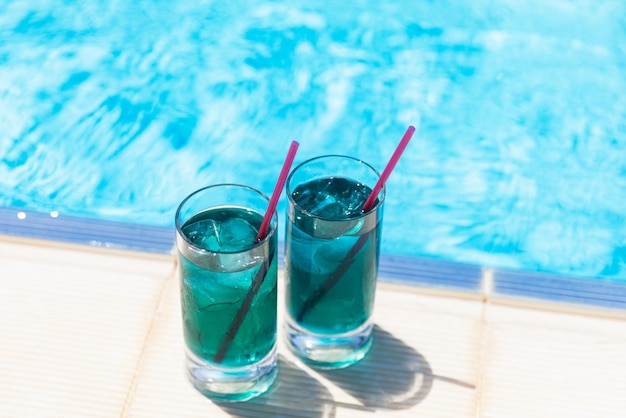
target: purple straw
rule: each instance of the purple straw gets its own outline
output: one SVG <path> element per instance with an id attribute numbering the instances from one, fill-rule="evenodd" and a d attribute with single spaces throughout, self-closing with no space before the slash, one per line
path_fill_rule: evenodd
<path id="1" fill-rule="evenodd" d="M 400 142 L 396 148 L 384 170 L 365 202 L 362 209 L 363 212 L 368 212 L 373 206 L 379 194 L 405 149 L 416 130 L 411 124 L 407 129 Z"/>
<path id="2" fill-rule="evenodd" d="M 306 300 L 296 319 L 300 322 L 305 314 L 317 304 L 325 295 L 341 278 L 350 267 L 354 261 L 354 256 L 362 249 L 373 230 L 361 236 L 352 247 L 337 269 L 333 273 L 315 292 L 308 300 Z M 415 131 L 414 127 L 410 125 L 406 131 L 385 168 L 364 204 L 362 210 L 363 213 L 368 212 L 373 207 L 378 195 L 384 186 L 392 171 L 409 142 Z"/>
<path id="3" fill-rule="evenodd" d="M 268 231 L 270 222 L 276 207 L 290 169 L 294 160 L 299 144 L 297 141 L 292 141 L 291 145 L 283 165 L 269 203 L 268 208 L 264 216 L 255 241 L 257 243 L 264 239 Z"/>
<path id="4" fill-rule="evenodd" d="M 268 270 L 273 260 L 274 253 L 271 253 L 269 258 L 261 265 L 254 278 L 243 302 L 230 324 L 225 336 L 214 358 L 215 363 L 221 363 L 224 359 L 230 345 L 236 336 L 250 308 L 254 298 L 263 283 Z M 296 154 L 299 144 L 296 140 L 292 142 L 280 173 L 258 233 L 254 243 L 257 243 L 264 239 L 267 235 L 271 219 L 274 213 L 288 174 Z"/>

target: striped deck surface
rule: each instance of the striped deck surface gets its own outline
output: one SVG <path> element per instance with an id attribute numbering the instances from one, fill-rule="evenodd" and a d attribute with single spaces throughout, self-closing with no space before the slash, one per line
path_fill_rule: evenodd
<path id="1" fill-rule="evenodd" d="M 105 248 L 0 235 L 0 417 L 359 417 L 378 416 L 401 417 L 624 417 L 626 409 L 626 315 L 620 305 L 584 304 L 571 300 L 554 301 L 517 293 L 515 274 L 500 282 L 497 272 L 430 261 L 413 261 L 416 275 L 425 279 L 407 284 L 394 269 L 407 261 L 387 259 L 382 267 L 375 308 L 375 344 L 369 356 L 359 364 L 341 371 L 319 371 L 299 363 L 280 343 L 279 376 L 271 392 L 246 403 L 214 403 L 196 392 L 186 380 L 182 367 L 183 351 L 178 286 L 173 255 Z M 471 286 L 438 286 L 437 276 L 450 283 L 475 283 Z M 596 293 L 606 299 L 617 299 L 600 289 Z"/>

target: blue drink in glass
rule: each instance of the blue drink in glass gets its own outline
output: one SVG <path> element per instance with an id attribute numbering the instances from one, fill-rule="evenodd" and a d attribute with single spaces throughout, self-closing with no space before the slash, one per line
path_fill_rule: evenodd
<path id="1" fill-rule="evenodd" d="M 177 245 L 179 252 L 179 266 L 184 339 L 187 350 L 187 370 L 190 380 L 198 390 L 211 397 L 228 400 L 244 400 L 259 395 L 269 388 L 275 376 L 276 352 L 276 283 L 277 273 L 275 221 L 266 238 L 258 243 L 254 242 L 262 219 L 261 211 L 263 204 L 267 205 L 264 196 L 253 190 L 242 186 L 220 185 L 201 190 L 193 194 L 182 203 L 177 216 Z"/>
<path id="2" fill-rule="evenodd" d="M 304 361 L 321 367 L 332 368 L 346 367 L 364 357 L 371 346 L 372 314 L 374 303 L 382 222 L 382 196 L 368 213 L 362 213 L 362 207 L 378 177 L 378 173 L 365 163 L 348 157 L 328 156 L 311 160 L 297 167 L 288 180 L 289 212 L 287 221 L 285 266 L 287 318 L 286 323 L 288 346 Z"/>

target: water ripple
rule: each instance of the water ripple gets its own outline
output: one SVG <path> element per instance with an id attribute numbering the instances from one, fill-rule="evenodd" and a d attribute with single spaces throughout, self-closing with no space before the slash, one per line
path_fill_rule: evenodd
<path id="1" fill-rule="evenodd" d="M 322 153 L 351 153 L 381 169 L 408 123 L 418 126 L 417 135 L 388 183 L 383 251 L 428 256 L 481 264 L 626 279 L 625 256 L 626 138 L 626 27 L 622 21 L 626 7 L 621 1 L 532 1 L 494 0 L 479 6 L 454 2 L 355 2 L 328 9 L 303 1 L 226 2 L 96 1 L 73 5 L 51 0 L 34 2 L 6 1 L 0 21 L 0 205 L 155 225 L 171 225 L 176 204 L 190 191 L 212 182 L 243 182 L 270 193 L 290 140 L 300 139 L 299 161 Z"/>

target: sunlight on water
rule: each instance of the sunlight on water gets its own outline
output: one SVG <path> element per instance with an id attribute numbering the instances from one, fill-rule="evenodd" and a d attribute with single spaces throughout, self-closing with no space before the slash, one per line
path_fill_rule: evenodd
<path id="1" fill-rule="evenodd" d="M 0 17 L 0 205 L 154 225 L 172 226 L 176 205 L 192 190 L 214 182 L 241 182 L 270 193 L 291 139 L 302 142 L 297 161 L 326 152 L 358 156 L 381 170 L 408 124 L 415 124 L 417 133 L 388 183 L 382 251 L 489 265 L 626 279 L 626 33 L 626 5 L 621 1 L 487 1 L 473 7 L 465 2 L 357 1 L 330 8 L 301 1 L 225 2 L 95 1 L 74 5 L 53 1 L 4 1 Z"/>

